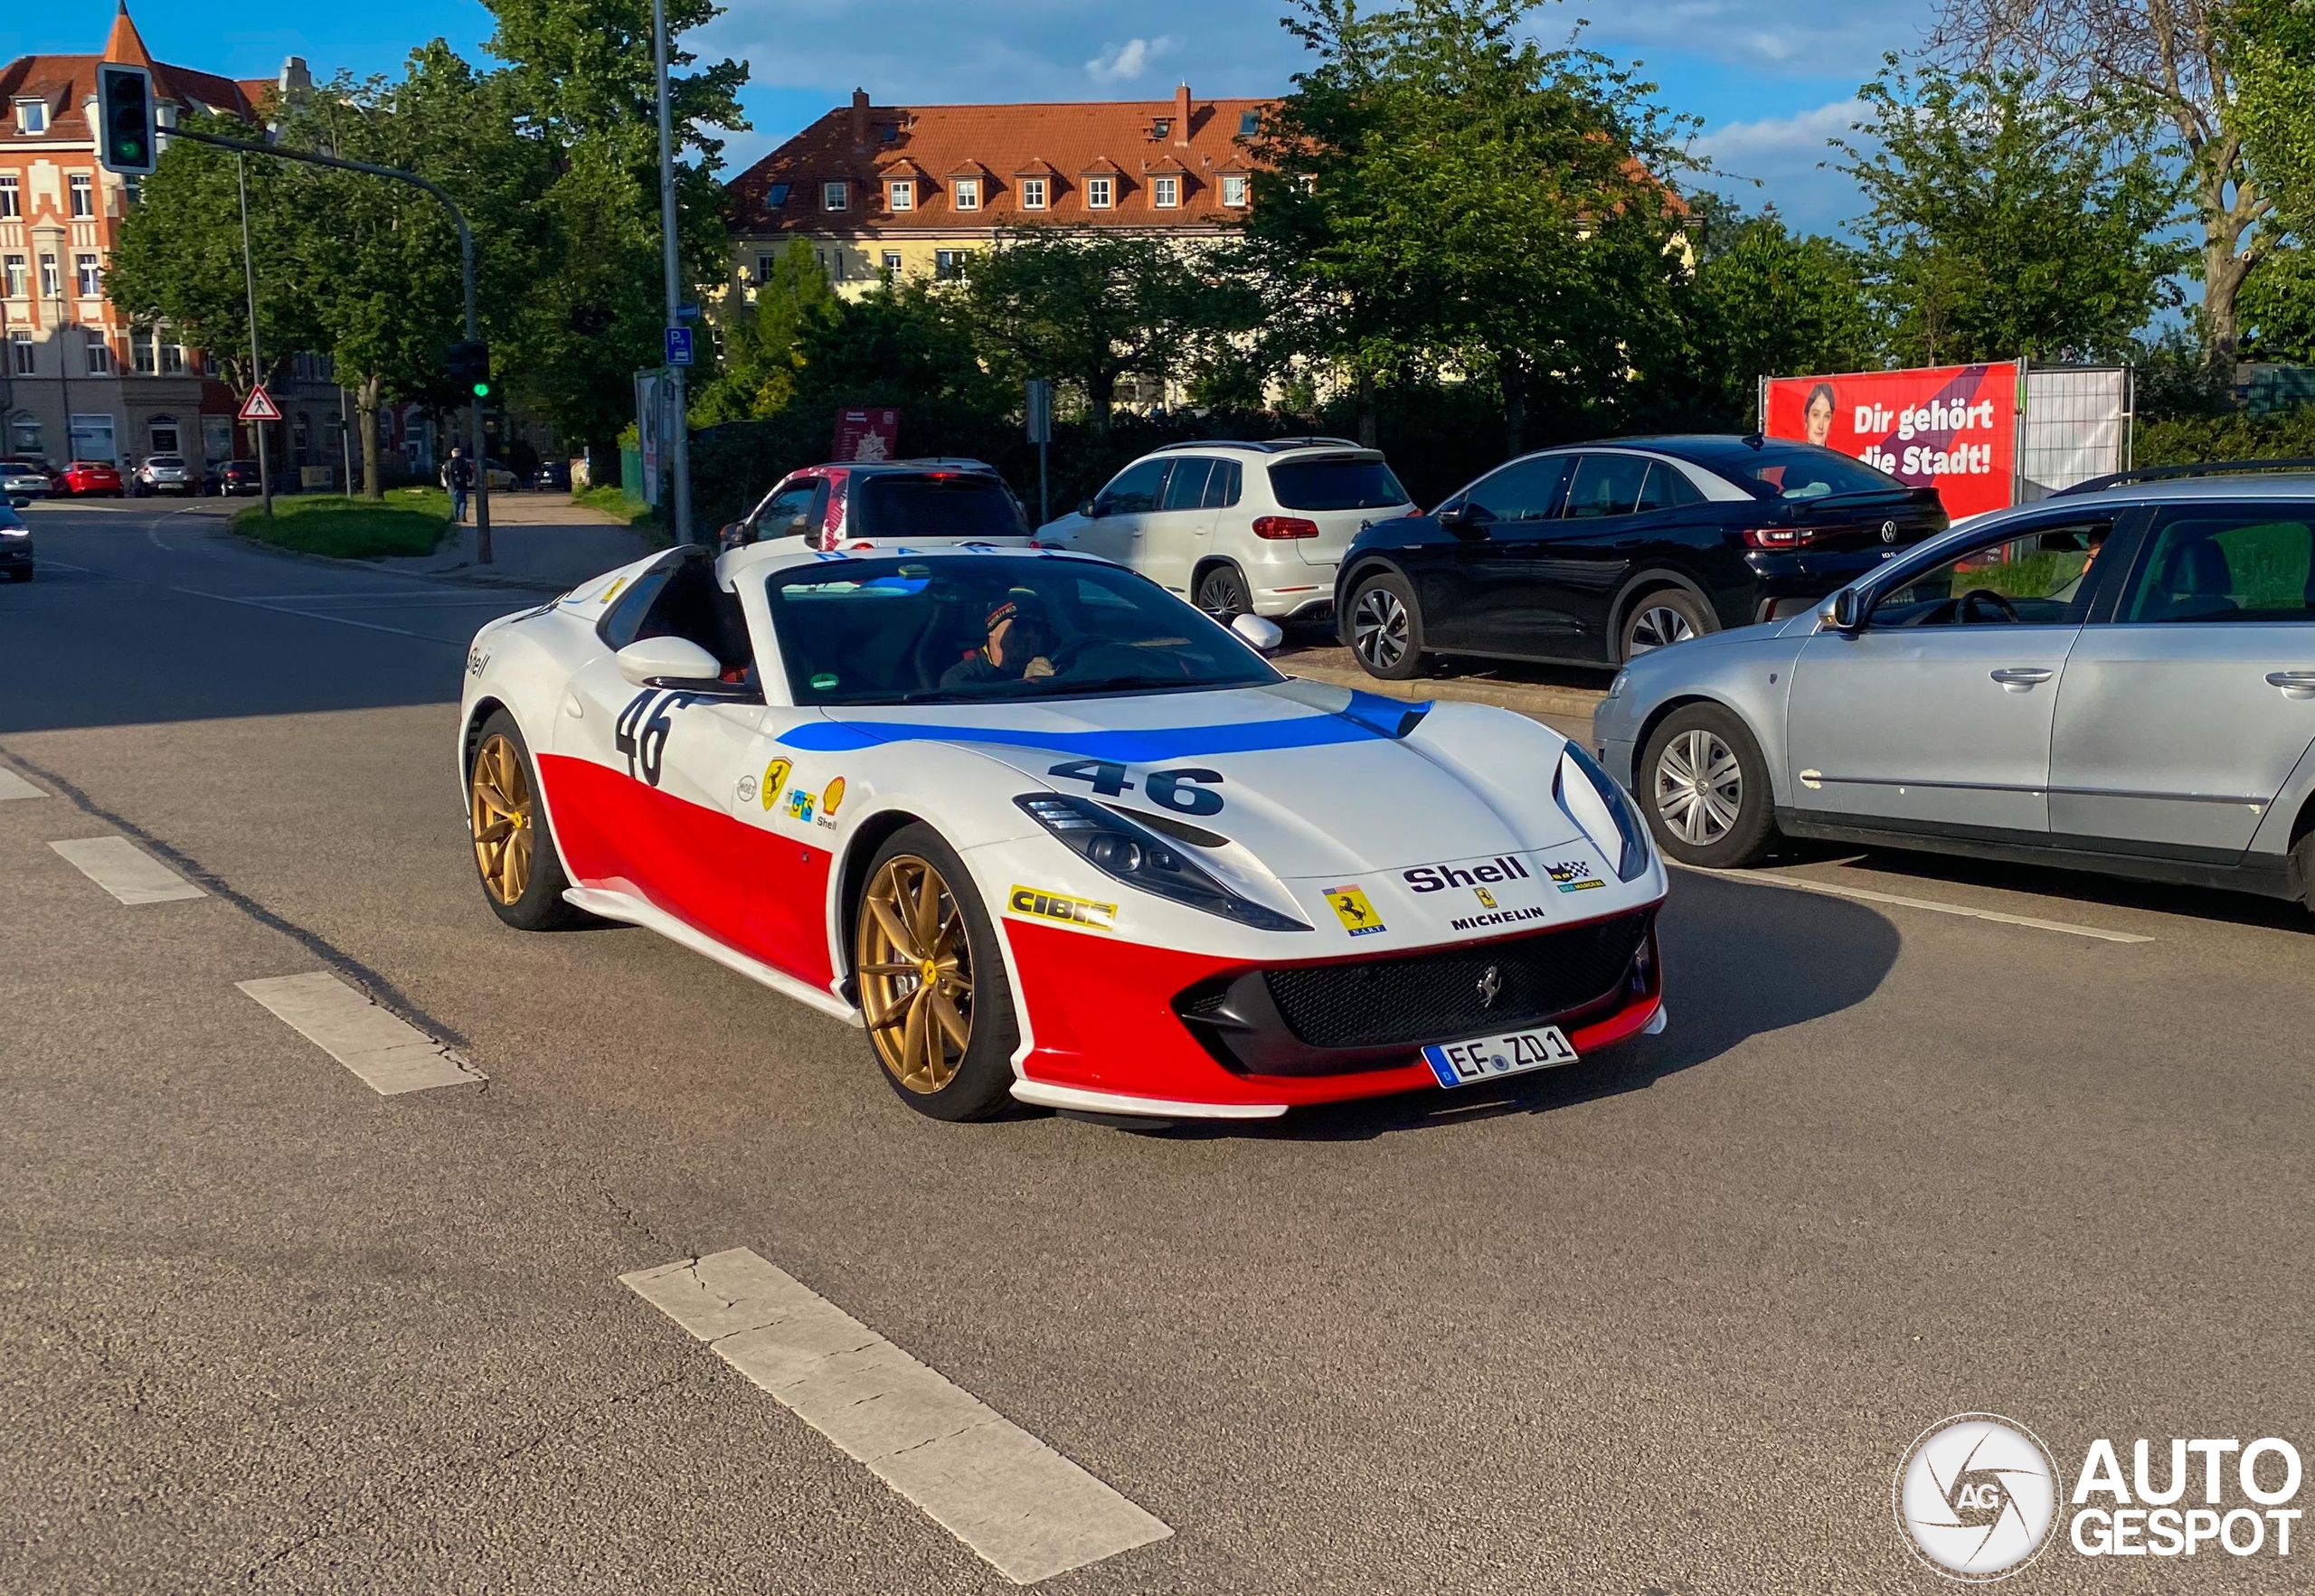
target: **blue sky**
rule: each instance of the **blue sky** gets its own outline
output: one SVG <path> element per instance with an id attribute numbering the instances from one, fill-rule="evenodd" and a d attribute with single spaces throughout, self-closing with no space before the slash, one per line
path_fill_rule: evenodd
<path id="1" fill-rule="evenodd" d="M 752 80 L 744 99 L 756 130 L 732 137 L 730 154 L 741 165 L 864 86 L 882 103 L 1167 97 L 1180 80 L 1202 95 L 1260 95 L 1281 90 L 1300 57 L 1271 0 L 734 0 L 703 36 L 700 49 L 748 61 Z M 1642 65 L 1668 106 L 1705 118 L 1701 150 L 1733 175 L 1715 184 L 1752 203 L 1773 198 L 1797 224 L 1833 231 L 1857 208 L 1847 181 L 1821 168 L 1826 136 L 1847 129 L 1856 86 L 1874 72 L 1883 52 L 1913 48 L 1932 13 L 1928 0 L 1846 0 L 1808 7 L 1780 0 L 1563 0 L 1534 13 L 1535 33 L 1555 42 L 1583 18 L 1589 46 Z M 239 77 L 271 76 L 286 54 L 304 54 L 317 73 L 392 71 L 411 47 L 438 34 L 477 56 L 491 19 L 475 0 L 406 0 L 394 7 L 315 6 L 310 0 L 135 0 L 132 11 L 149 45 L 163 60 Z M 0 36 L 0 59 L 25 51 L 95 52 L 109 30 L 114 0 L 51 0 L 18 7 Z"/>

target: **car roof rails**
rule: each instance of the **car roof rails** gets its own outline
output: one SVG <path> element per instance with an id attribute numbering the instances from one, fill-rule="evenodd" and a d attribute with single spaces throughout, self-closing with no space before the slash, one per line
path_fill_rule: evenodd
<path id="1" fill-rule="evenodd" d="M 2135 468 L 2097 477 L 2056 491 L 2049 498 L 2084 495 L 2120 486 L 2192 478 L 2216 475 L 2315 472 L 2315 457 L 2204 462 Z"/>
<path id="2" fill-rule="evenodd" d="M 1271 453 L 1311 447 L 1365 448 L 1354 440 L 1333 437 L 1308 435 L 1260 440 L 1219 438 L 1179 440 L 1159 446 L 1148 452 L 1158 453 L 1177 450 L 1219 448 L 1234 448 Z"/>

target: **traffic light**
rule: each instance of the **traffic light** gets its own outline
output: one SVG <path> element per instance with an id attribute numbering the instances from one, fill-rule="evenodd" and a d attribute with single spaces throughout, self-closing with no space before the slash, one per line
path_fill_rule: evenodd
<path id="1" fill-rule="evenodd" d="M 105 170 L 128 176 L 150 175 L 155 169 L 157 148 L 152 77 L 146 68 L 103 62 L 99 66 L 98 83 L 102 134 L 98 148 L 99 163 Z"/>
<path id="2" fill-rule="evenodd" d="M 490 372 L 490 356 L 487 344 L 480 341 L 465 341 L 449 345 L 446 363 L 450 385 L 468 391 L 477 399 L 488 400 L 493 392 Z"/>

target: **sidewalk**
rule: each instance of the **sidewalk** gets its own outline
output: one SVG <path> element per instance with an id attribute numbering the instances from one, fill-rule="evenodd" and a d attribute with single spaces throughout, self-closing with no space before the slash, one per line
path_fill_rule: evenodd
<path id="1" fill-rule="evenodd" d="M 494 561 L 488 566 L 476 562 L 477 531 L 471 522 L 456 528 L 430 555 L 380 558 L 364 562 L 382 569 L 478 583 L 562 590 L 600 573 L 636 560 L 665 545 L 644 530 L 630 527 L 592 508 L 573 504 L 561 493 L 497 493 L 490 496 Z"/>
<path id="2" fill-rule="evenodd" d="M 1470 661 L 1466 675 L 1427 676 L 1407 681 L 1387 681 L 1365 674 L 1346 647 L 1337 647 L 1288 648 L 1272 656 L 1271 664 L 1288 674 L 1407 700 L 1452 699 L 1491 704 L 1560 723 L 1556 728 L 1564 732 L 1578 724 L 1587 732 L 1593 710 L 1603 697 L 1608 670 L 1586 671 Z M 1579 685 L 1575 682 L 1521 680 L 1520 676 L 1599 677 L 1600 686 Z"/>

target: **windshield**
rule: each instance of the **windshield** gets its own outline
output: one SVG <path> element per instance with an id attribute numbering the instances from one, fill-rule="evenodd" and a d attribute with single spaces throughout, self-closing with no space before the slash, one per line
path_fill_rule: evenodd
<path id="1" fill-rule="evenodd" d="M 1018 537 L 1029 532 L 1023 513 L 1006 486 L 995 476 L 976 473 L 869 474 L 855 483 L 848 536 L 893 538 L 942 536 L 978 537 Z"/>
<path id="2" fill-rule="evenodd" d="M 1143 577 L 1102 562 L 1033 555 L 962 554 L 949 557 L 831 561 L 773 572 L 766 590 L 793 699 L 798 704 L 858 705 L 1028 700 L 1264 685 L 1281 678 L 1228 630 Z"/>
<path id="3" fill-rule="evenodd" d="M 1270 477 L 1277 502 L 1282 508 L 1323 511 L 1394 507 L 1412 502 L 1387 464 L 1379 459 L 1334 458 L 1279 463 L 1271 467 Z"/>
<path id="4" fill-rule="evenodd" d="M 1905 485 L 1857 460 L 1827 449 L 1809 445 L 1772 443 L 1712 462 L 1713 468 L 1741 484 L 1763 499 L 1801 500 L 1859 493 L 1904 493 Z"/>

